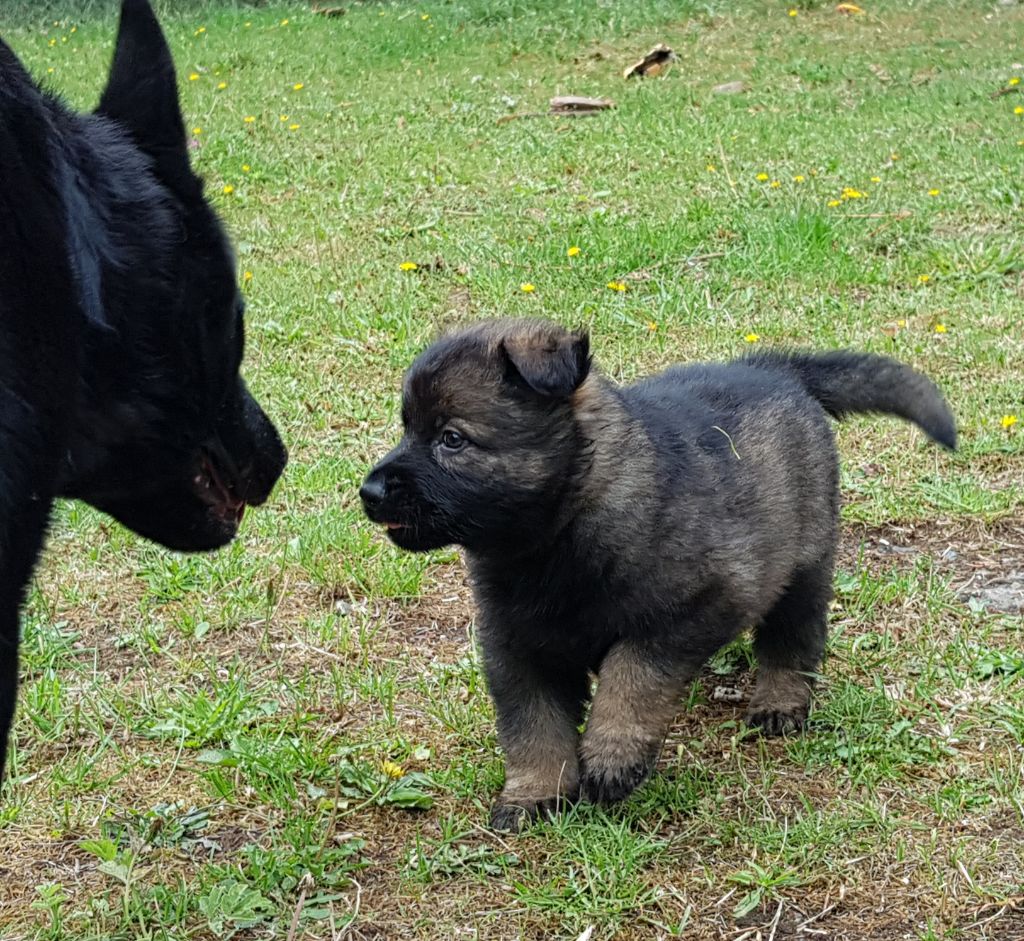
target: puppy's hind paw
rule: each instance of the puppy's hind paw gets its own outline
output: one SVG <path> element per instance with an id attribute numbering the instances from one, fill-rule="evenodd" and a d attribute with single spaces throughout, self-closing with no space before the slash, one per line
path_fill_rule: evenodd
<path id="1" fill-rule="evenodd" d="M 745 721 L 748 726 L 760 729 L 764 735 L 777 736 L 795 734 L 803 729 L 807 719 L 807 709 L 785 710 L 767 706 L 759 708 L 752 708 L 745 717 Z"/>

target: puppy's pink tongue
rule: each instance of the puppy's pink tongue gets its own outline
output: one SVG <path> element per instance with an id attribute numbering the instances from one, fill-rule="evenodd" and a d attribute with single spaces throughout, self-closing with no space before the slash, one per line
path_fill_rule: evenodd
<path id="1" fill-rule="evenodd" d="M 395 523 L 391 522 L 387 522 L 383 525 L 389 530 L 393 530 L 403 528 L 403 524 Z"/>

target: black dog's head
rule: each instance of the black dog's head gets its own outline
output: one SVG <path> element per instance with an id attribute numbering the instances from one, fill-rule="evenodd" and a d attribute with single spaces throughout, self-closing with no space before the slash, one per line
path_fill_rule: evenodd
<path id="1" fill-rule="evenodd" d="M 95 115 L 67 115 L 65 147 L 75 171 L 62 184 L 69 217 L 69 248 L 87 321 L 80 366 L 82 381 L 59 491 L 93 504 L 143 536 L 180 551 L 203 551 L 226 544 L 235 534 L 246 504 L 264 503 L 286 464 L 286 452 L 273 425 L 247 390 L 239 372 L 244 346 L 243 303 L 235 282 L 235 263 L 228 241 L 191 168 L 171 55 L 147 0 L 124 0 L 117 44 L 108 84 Z"/>
<path id="2" fill-rule="evenodd" d="M 485 322 L 437 341 L 418 357 L 406 375 L 403 393 L 403 441 L 370 472 L 359 492 L 369 519 L 386 526 L 389 537 L 402 548 L 421 551 L 457 543 L 473 551 L 524 551 L 542 542 L 557 522 L 562 498 L 580 470 L 579 461 L 585 449 L 574 414 L 574 395 L 588 375 L 590 364 L 588 336 L 541 320 L 500 320 Z"/>

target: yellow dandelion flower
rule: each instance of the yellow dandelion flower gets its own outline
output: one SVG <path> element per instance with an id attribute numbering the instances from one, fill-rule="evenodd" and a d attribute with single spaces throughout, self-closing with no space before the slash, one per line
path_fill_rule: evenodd
<path id="1" fill-rule="evenodd" d="M 285 18 L 280 21 L 280 26 L 285 26 L 289 25 L 289 19 Z"/>
<path id="2" fill-rule="evenodd" d="M 250 28 L 252 24 L 251 21 L 247 21 L 244 23 L 244 27 L 246 28 Z"/>
<path id="3" fill-rule="evenodd" d="M 760 336 L 754 332 L 750 332 L 742 338 L 749 343 L 754 343 L 760 341 Z"/>
<path id="4" fill-rule="evenodd" d="M 625 292 L 627 289 L 627 285 L 620 281 L 612 280 L 607 283 L 606 287 L 611 290 L 619 292 Z"/>
<path id="5" fill-rule="evenodd" d="M 246 115 L 243 119 L 244 123 L 250 124 L 255 122 L 256 118 L 252 115 Z"/>
<path id="6" fill-rule="evenodd" d="M 534 284 L 528 282 L 520 284 L 520 291 L 526 293 L 533 293 L 536 289 Z"/>
<path id="7" fill-rule="evenodd" d="M 47 72 L 49 74 L 50 74 L 54 73 L 55 69 L 52 67 L 48 67 Z"/>
<path id="8" fill-rule="evenodd" d="M 251 270 L 246 270 L 243 274 L 243 282 L 247 283 L 251 281 L 253 277 Z"/>
<path id="9" fill-rule="evenodd" d="M 73 34 L 77 32 L 77 26 L 72 26 L 69 32 Z"/>
<path id="10" fill-rule="evenodd" d="M 1002 416 L 1000 423 L 1002 428 L 1008 430 L 1019 421 L 1015 414 L 1007 414 Z"/>
<path id="11" fill-rule="evenodd" d="M 841 204 L 840 200 L 834 199 L 827 202 L 828 207 L 833 208 L 837 207 Z"/>
<path id="12" fill-rule="evenodd" d="M 1024 114 L 1024 106 L 1016 106 L 1014 109 L 1014 115 L 1020 115 Z"/>
<path id="13" fill-rule="evenodd" d="M 792 180 L 797 183 L 801 183 L 805 182 L 805 176 L 801 175 L 795 175 Z"/>
<path id="14" fill-rule="evenodd" d="M 242 164 L 241 169 L 243 173 L 249 173 L 252 167 L 248 164 Z"/>
<path id="15" fill-rule="evenodd" d="M 947 326 L 941 323 L 937 323 L 934 327 L 935 332 L 938 333 L 943 334 L 947 332 Z"/>
<path id="16" fill-rule="evenodd" d="M 385 760 L 381 762 L 381 770 L 388 778 L 395 779 L 401 778 L 405 773 L 402 767 L 398 764 L 389 760 Z"/>
<path id="17" fill-rule="evenodd" d="M 234 191 L 234 186 L 230 184 L 224 185 L 222 190 L 225 195 L 231 195 Z"/>
<path id="18" fill-rule="evenodd" d="M 279 118 L 281 122 L 285 122 L 289 119 L 289 115 L 285 114 L 281 114 L 280 113 Z"/>
<path id="19" fill-rule="evenodd" d="M 206 28 L 202 26 L 198 28 L 195 31 L 194 35 L 198 36 L 206 32 Z"/>
<path id="20" fill-rule="evenodd" d="M 296 123 L 293 123 L 289 125 L 289 130 L 292 131 L 298 130 L 300 128 L 300 124 Z"/>
<path id="21" fill-rule="evenodd" d="M 658 331 L 658 324 L 653 321 L 648 321 L 646 324 L 647 329 L 652 333 Z"/>
<path id="22" fill-rule="evenodd" d="M 877 176 L 872 176 L 869 180 L 873 183 L 880 183 L 881 181 L 881 177 Z"/>
<path id="23" fill-rule="evenodd" d="M 900 159 L 900 155 L 898 153 L 894 152 L 890 154 L 890 161 L 894 162 L 899 160 Z"/>
<path id="24" fill-rule="evenodd" d="M 192 129 L 193 130 L 193 134 L 197 136 L 202 135 L 203 131 L 202 127 L 197 126 Z"/>
<path id="25" fill-rule="evenodd" d="M 797 9 L 793 8 L 788 10 L 788 16 L 792 18 L 797 17 L 798 13 Z"/>
<path id="26" fill-rule="evenodd" d="M 189 74 L 188 79 L 190 81 L 197 81 L 200 77 L 199 73 L 193 72 Z"/>
<path id="27" fill-rule="evenodd" d="M 576 257 L 580 254 L 581 250 L 578 246 L 574 245 L 568 248 L 566 253 L 568 257 Z"/>
<path id="28" fill-rule="evenodd" d="M 928 196 L 935 197 L 939 195 L 941 191 L 936 188 L 928 190 Z"/>
<path id="29" fill-rule="evenodd" d="M 51 48 L 55 46 L 57 42 L 56 38 L 50 38 L 48 44 Z"/>
<path id="30" fill-rule="evenodd" d="M 714 173 L 717 172 L 716 169 L 715 165 L 711 164 L 707 164 L 706 167 L 706 171 L 710 173 Z"/>
<path id="31" fill-rule="evenodd" d="M 227 86 L 227 82 L 225 81 L 221 81 L 217 86 L 217 90 L 222 90 L 226 88 Z"/>
<path id="32" fill-rule="evenodd" d="M 756 175 L 756 180 L 763 182 L 769 180 L 769 174 L 761 172 Z"/>
<path id="33" fill-rule="evenodd" d="M 406 261 L 399 265 L 400 270 L 405 271 L 414 271 L 418 269 L 417 263 L 410 261 Z"/>
<path id="34" fill-rule="evenodd" d="M 294 91 L 301 91 L 304 87 L 304 83 L 300 82 L 295 82 L 292 87 Z"/>
<path id="35" fill-rule="evenodd" d="M 426 21 L 430 19 L 430 15 L 428 14 L 422 14 L 421 16 L 421 20 Z"/>
<path id="36" fill-rule="evenodd" d="M 907 325 L 907 321 L 904 319 L 899 319 L 895 322 L 898 328 L 905 328 Z"/>
<path id="37" fill-rule="evenodd" d="M 771 189 L 772 188 L 778 188 L 782 185 L 781 184 L 779 180 L 773 180 L 770 184 Z"/>
<path id="38" fill-rule="evenodd" d="M 1015 86 L 1019 85 L 1021 81 L 1020 77 L 1011 77 L 1008 81 L 1008 86 Z"/>
<path id="39" fill-rule="evenodd" d="M 866 194 L 854 188 L 847 187 L 842 190 L 841 199 L 858 199 L 865 198 Z"/>
<path id="40" fill-rule="evenodd" d="M 923 284 L 930 282 L 930 275 L 926 274 L 922 274 L 918 276 L 918 281 Z"/>

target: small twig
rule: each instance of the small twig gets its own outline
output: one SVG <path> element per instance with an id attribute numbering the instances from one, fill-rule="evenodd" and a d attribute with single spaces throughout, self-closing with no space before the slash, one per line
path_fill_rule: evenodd
<path id="1" fill-rule="evenodd" d="M 776 933 L 780 920 L 784 905 L 784 901 L 780 899 L 778 907 L 774 918 L 771 924 L 771 930 L 767 941 L 774 941 Z"/>
<path id="2" fill-rule="evenodd" d="M 298 929 L 298 925 L 305 902 L 308 890 L 315 884 L 312 876 L 307 871 L 299 881 L 300 892 L 287 937 L 287 941 L 294 941 Z"/>
<path id="3" fill-rule="evenodd" d="M 908 218 L 914 214 L 909 210 L 900 210 L 895 212 L 857 213 L 849 213 L 843 214 L 845 218 L 888 219 L 898 220 Z"/>
<path id="4" fill-rule="evenodd" d="M 819 920 L 836 909 L 843 902 L 845 895 L 845 886 L 841 884 L 837 901 L 829 905 L 827 904 L 828 896 L 826 896 L 826 907 L 822 909 L 819 913 L 807 919 L 797 926 L 797 933 L 807 930 L 808 926 Z"/>
<path id="5" fill-rule="evenodd" d="M 722 164 L 726 177 L 728 183 L 731 188 L 735 189 L 736 184 L 731 175 L 728 159 L 727 159 L 720 136 L 717 140 L 717 144 Z"/>
<path id="6" fill-rule="evenodd" d="M 740 456 L 736 448 L 730 435 L 724 429 L 716 425 L 711 427 L 725 436 L 729 443 L 733 454 L 738 461 L 741 460 Z"/>

